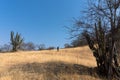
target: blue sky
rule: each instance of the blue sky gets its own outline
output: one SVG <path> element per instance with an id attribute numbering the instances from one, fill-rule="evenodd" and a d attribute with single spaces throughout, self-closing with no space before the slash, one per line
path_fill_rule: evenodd
<path id="1" fill-rule="evenodd" d="M 74 17 L 76 18 L 82 15 L 79 11 L 84 10 L 85 6 L 85 0 L 0 0 L 0 44 L 6 44 L 10 42 L 10 31 L 19 32 L 24 38 L 25 42 L 33 42 L 36 44 L 44 44 L 47 46 L 57 46 L 64 47 L 62 46 L 66 43 L 70 43 L 68 42 L 71 40 L 65 39 L 69 37 L 67 30 L 63 27 L 66 26 L 70 26 L 70 25 L 72 22 L 72 18 Z"/>

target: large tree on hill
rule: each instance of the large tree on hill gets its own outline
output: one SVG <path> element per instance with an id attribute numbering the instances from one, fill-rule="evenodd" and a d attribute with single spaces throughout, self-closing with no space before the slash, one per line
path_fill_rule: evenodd
<path id="1" fill-rule="evenodd" d="M 19 33 L 15 33 L 17 34 L 15 36 L 13 31 L 11 31 L 10 38 L 11 43 L 12 47 L 12 51 L 17 51 L 19 49 L 21 44 L 23 43 L 23 39 Z"/>
<path id="2" fill-rule="evenodd" d="M 105 76 L 110 80 L 114 77 L 114 78 L 119 79 L 120 79 L 120 69 L 118 60 L 118 56 L 120 53 L 117 52 L 118 48 L 116 44 L 119 42 L 120 38 L 119 33 L 120 35 L 120 0 L 91 0 L 91 3 L 89 0 L 89 8 L 85 11 L 84 12 L 86 16 L 85 16 L 84 20 L 82 19 L 75 20 L 76 23 L 75 26 L 72 27 L 71 31 L 75 36 L 81 34 L 82 32 L 82 34 L 87 41 L 88 44 L 90 49 L 92 50 L 93 54 L 96 59 L 97 65 L 97 70 L 99 74 L 100 75 Z"/>

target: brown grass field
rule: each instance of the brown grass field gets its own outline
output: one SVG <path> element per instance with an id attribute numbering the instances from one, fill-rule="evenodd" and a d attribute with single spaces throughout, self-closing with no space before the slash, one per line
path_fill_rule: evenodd
<path id="1" fill-rule="evenodd" d="M 62 49 L 58 52 L 55 50 L 37 51 L 20 51 L 13 53 L 6 53 L 0 54 L 0 80 L 101 80 L 97 75 L 95 72 L 94 66 L 95 67 L 96 67 L 96 63 L 95 59 L 92 54 L 88 47 L 86 45 L 85 47 L 73 48 L 66 49 Z"/>

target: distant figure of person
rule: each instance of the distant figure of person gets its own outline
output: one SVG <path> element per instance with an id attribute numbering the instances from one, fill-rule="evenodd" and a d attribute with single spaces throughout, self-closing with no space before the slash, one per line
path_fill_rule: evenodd
<path id="1" fill-rule="evenodd" d="M 59 47 L 57 47 L 57 51 L 59 51 Z"/>

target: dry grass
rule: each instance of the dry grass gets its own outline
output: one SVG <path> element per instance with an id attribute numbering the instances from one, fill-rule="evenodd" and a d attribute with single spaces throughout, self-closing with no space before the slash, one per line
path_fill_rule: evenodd
<path id="1" fill-rule="evenodd" d="M 62 49 L 58 52 L 56 50 L 36 51 L 28 51 L 24 52 L 20 51 L 15 53 L 8 53 L 0 54 L 0 62 L 1 60 L 0 67 L 0 80 L 99 80 L 101 79 L 97 77 L 93 68 L 94 67 L 96 67 L 96 63 L 94 58 L 91 52 L 87 46 L 80 48 Z"/>

